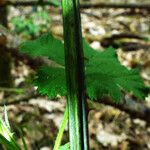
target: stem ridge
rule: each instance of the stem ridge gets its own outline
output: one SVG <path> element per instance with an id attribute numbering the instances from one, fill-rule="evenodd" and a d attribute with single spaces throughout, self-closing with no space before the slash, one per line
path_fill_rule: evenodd
<path id="1" fill-rule="evenodd" d="M 64 35 L 65 57 L 66 80 L 67 82 L 67 102 L 69 114 L 69 127 L 70 145 L 70 149 L 73 150 L 87 150 L 89 149 L 88 134 L 87 111 L 87 104 L 85 95 L 84 68 L 84 62 L 83 58 L 84 58 L 82 42 L 81 23 L 80 12 L 79 7 L 79 0 L 64 0 L 62 1 L 63 13 L 63 19 Z"/>

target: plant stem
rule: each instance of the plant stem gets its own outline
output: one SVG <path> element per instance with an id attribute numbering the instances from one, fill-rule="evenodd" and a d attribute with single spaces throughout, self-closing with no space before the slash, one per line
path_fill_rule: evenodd
<path id="1" fill-rule="evenodd" d="M 69 116 L 69 127 L 70 145 L 70 149 L 73 150 L 89 150 L 88 133 L 87 112 L 87 104 L 85 96 L 85 92 L 84 71 L 84 59 L 82 42 L 81 23 L 79 5 L 79 0 L 62 0 L 63 16 L 64 37 L 65 53 L 65 67 L 66 71 L 67 91 L 67 100 Z"/>
<path id="2" fill-rule="evenodd" d="M 55 141 L 54 149 L 52 150 L 58 150 L 60 146 L 63 135 L 66 125 L 68 121 L 68 108 L 66 107 L 64 114 L 63 120 L 62 120 L 61 124 L 57 137 Z"/>
<path id="3" fill-rule="evenodd" d="M 21 139 L 23 144 L 23 148 L 24 150 L 28 150 L 26 142 L 24 138 L 22 128 L 21 127 L 17 127 L 20 135 L 21 137 Z"/>

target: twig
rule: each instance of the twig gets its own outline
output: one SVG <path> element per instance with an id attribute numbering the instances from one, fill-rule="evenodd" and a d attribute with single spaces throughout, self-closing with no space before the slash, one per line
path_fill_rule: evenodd
<path id="1" fill-rule="evenodd" d="M 17 88 L 10 88 L 0 87 L 0 91 L 12 92 L 19 93 L 23 93 L 23 89 Z"/>
<path id="2" fill-rule="evenodd" d="M 121 33 L 119 34 L 114 34 L 108 37 L 104 37 L 100 40 L 101 42 L 101 44 L 103 47 L 107 47 L 111 45 L 112 46 L 116 48 L 121 47 L 123 47 L 123 50 L 128 51 L 133 50 L 137 50 L 141 48 L 148 49 L 150 45 L 150 44 L 147 40 L 146 42 L 147 37 L 141 36 L 134 33 Z M 137 42 L 130 42 L 125 39 L 135 39 L 139 41 Z M 117 43 L 116 41 L 117 39 Z M 142 42 L 139 42 L 140 41 Z"/>
<path id="3" fill-rule="evenodd" d="M 81 8 L 87 9 L 90 8 L 120 8 L 129 9 L 127 8 L 132 9 L 148 9 L 149 11 L 150 7 L 150 4 L 135 4 L 131 3 L 133 4 L 129 3 L 127 4 L 119 3 L 121 4 L 108 3 L 104 3 L 98 2 L 100 3 L 95 3 L 91 4 L 93 3 L 83 4 L 82 3 Z"/>
<path id="4" fill-rule="evenodd" d="M 43 2 L 29 1 L 25 2 L 21 1 L 23 2 L 19 1 L 14 2 L 10 1 L 6 1 L 8 2 L 0 6 L 1 7 L 2 7 L 6 5 L 7 6 L 15 6 L 16 7 L 21 6 L 25 6 L 23 7 L 28 6 L 36 6 L 34 5 L 39 6 L 55 6 L 54 3 L 50 2 Z"/>
<path id="5" fill-rule="evenodd" d="M 145 9 L 150 10 L 150 4 L 126 4 L 120 3 L 122 4 L 107 3 L 103 3 L 99 2 L 101 3 L 89 3 L 81 4 L 80 8 L 84 9 L 93 8 L 114 8 L 119 9 L 117 8 L 132 9 Z M 1 7 L 6 6 L 4 5 L 11 6 L 16 6 L 14 7 L 23 6 L 36 6 L 34 5 L 39 6 L 53 6 L 55 5 L 51 2 L 41 2 L 43 3 L 34 1 L 24 2 L 18 1 L 14 2 L 8 1 L 7 3 L 0 6 Z"/>
<path id="6" fill-rule="evenodd" d="M 146 121 L 149 126 L 150 124 L 150 108 L 144 104 L 136 101 L 132 99 L 126 98 L 123 100 L 122 99 L 122 103 L 117 103 L 119 104 L 114 103 L 110 98 L 106 97 L 103 98 L 93 103 L 92 101 L 88 101 L 88 102 L 90 109 L 94 109 L 98 110 L 103 106 L 100 104 L 108 105 L 116 108 L 122 111 L 124 111 L 129 114 L 132 118 L 139 118 Z"/>
<path id="7" fill-rule="evenodd" d="M 1 100 L 0 106 L 9 105 L 13 105 L 17 104 L 21 102 L 25 102 L 26 100 L 26 102 L 30 100 L 31 98 L 35 98 L 39 96 L 35 91 L 34 89 L 29 89 L 31 90 L 27 91 L 23 94 L 18 95 L 13 97 L 12 96 L 8 98 L 4 99 Z"/>
<path id="8" fill-rule="evenodd" d="M 133 118 L 139 118 L 146 121 L 148 126 L 149 124 L 150 126 L 150 107 L 149 107 L 142 103 L 136 101 L 132 99 L 127 98 L 124 100 L 122 100 L 122 103 L 117 104 L 113 102 L 110 98 L 106 97 L 105 98 L 98 100 L 93 102 L 93 101 L 88 100 L 88 104 L 90 111 L 91 109 L 100 110 L 102 107 L 102 105 L 108 105 L 118 109 L 121 111 L 125 111 L 128 114 Z M 40 95 L 36 93 L 35 90 L 32 89 L 23 94 L 15 96 L 16 97 L 12 97 L 2 100 L 1 101 L 0 106 L 9 105 L 13 105 L 18 104 L 22 102 L 28 102 L 30 99 L 35 98 L 36 98 Z"/>

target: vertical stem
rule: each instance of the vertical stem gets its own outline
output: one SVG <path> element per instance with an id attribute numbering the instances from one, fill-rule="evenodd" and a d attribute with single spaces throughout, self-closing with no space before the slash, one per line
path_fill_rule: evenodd
<path id="1" fill-rule="evenodd" d="M 66 79 L 67 81 L 67 100 L 69 115 L 69 127 L 70 145 L 70 149 L 73 150 L 89 150 L 88 133 L 87 113 L 85 93 L 84 72 L 84 61 L 82 42 L 81 23 L 79 5 L 79 0 L 64 0 L 62 1 L 63 13 L 63 20 L 64 34 L 65 56 Z"/>

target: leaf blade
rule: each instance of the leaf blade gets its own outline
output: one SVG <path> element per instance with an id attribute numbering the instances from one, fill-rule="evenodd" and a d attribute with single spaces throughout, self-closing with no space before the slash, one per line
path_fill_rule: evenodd
<path id="1" fill-rule="evenodd" d="M 44 66 L 40 68 L 37 73 L 37 78 L 35 82 L 34 81 L 35 86 L 39 86 L 38 87 L 37 91 L 38 90 L 40 94 L 44 95 L 48 95 L 48 96 L 50 99 L 56 97 L 58 94 L 62 96 L 66 95 L 66 87 L 65 70 L 62 68 L 55 68 Z"/>
<path id="2" fill-rule="evenodd" d="M 97 99 L 105 95 L 109 95 L 116 101 L 114 102 L 119 102 L 122 95 L 120 91 L 123 89 L 124 90 L 130 92 L 140 99 L 142 99 L 146 96 L 147 92 L 144 93 L 145 90 L 146 92 L 146 88 L 144 84 L 142 79 L 139 74 L 139 71 L 131 69 L 132 70 L 127 69 L 126 67 L 122 66 L 118 60 L 114 50 L 111 47 L 103 52 L 96 52 L 100 54 L 96 54 L 90 59 L 88 65 L 87 63 L 86 75 L 87 89 L 87 93 L 91 99 Z M 96 80 L 96 83 L 93 84 L 92 81 L 93 81 Z M 99 83 L 100 85 L 95 85 Z"/>
<path id="3" fill-rule="evenodd" d="M 47 57 L 52 60 L 61 65 L 64 65 L 64 46 L 62 42 L 63 41 L 61 41 L 57 39 L 50 33 L 45 33 L 47 34 L 44 34 L 38 38 L 34 40 L 30 41 L 23 42 L 19 47 L 20 51 L 23 53 L 28 55 L 32 57 L 40 57 L 42 56 Z"/>

